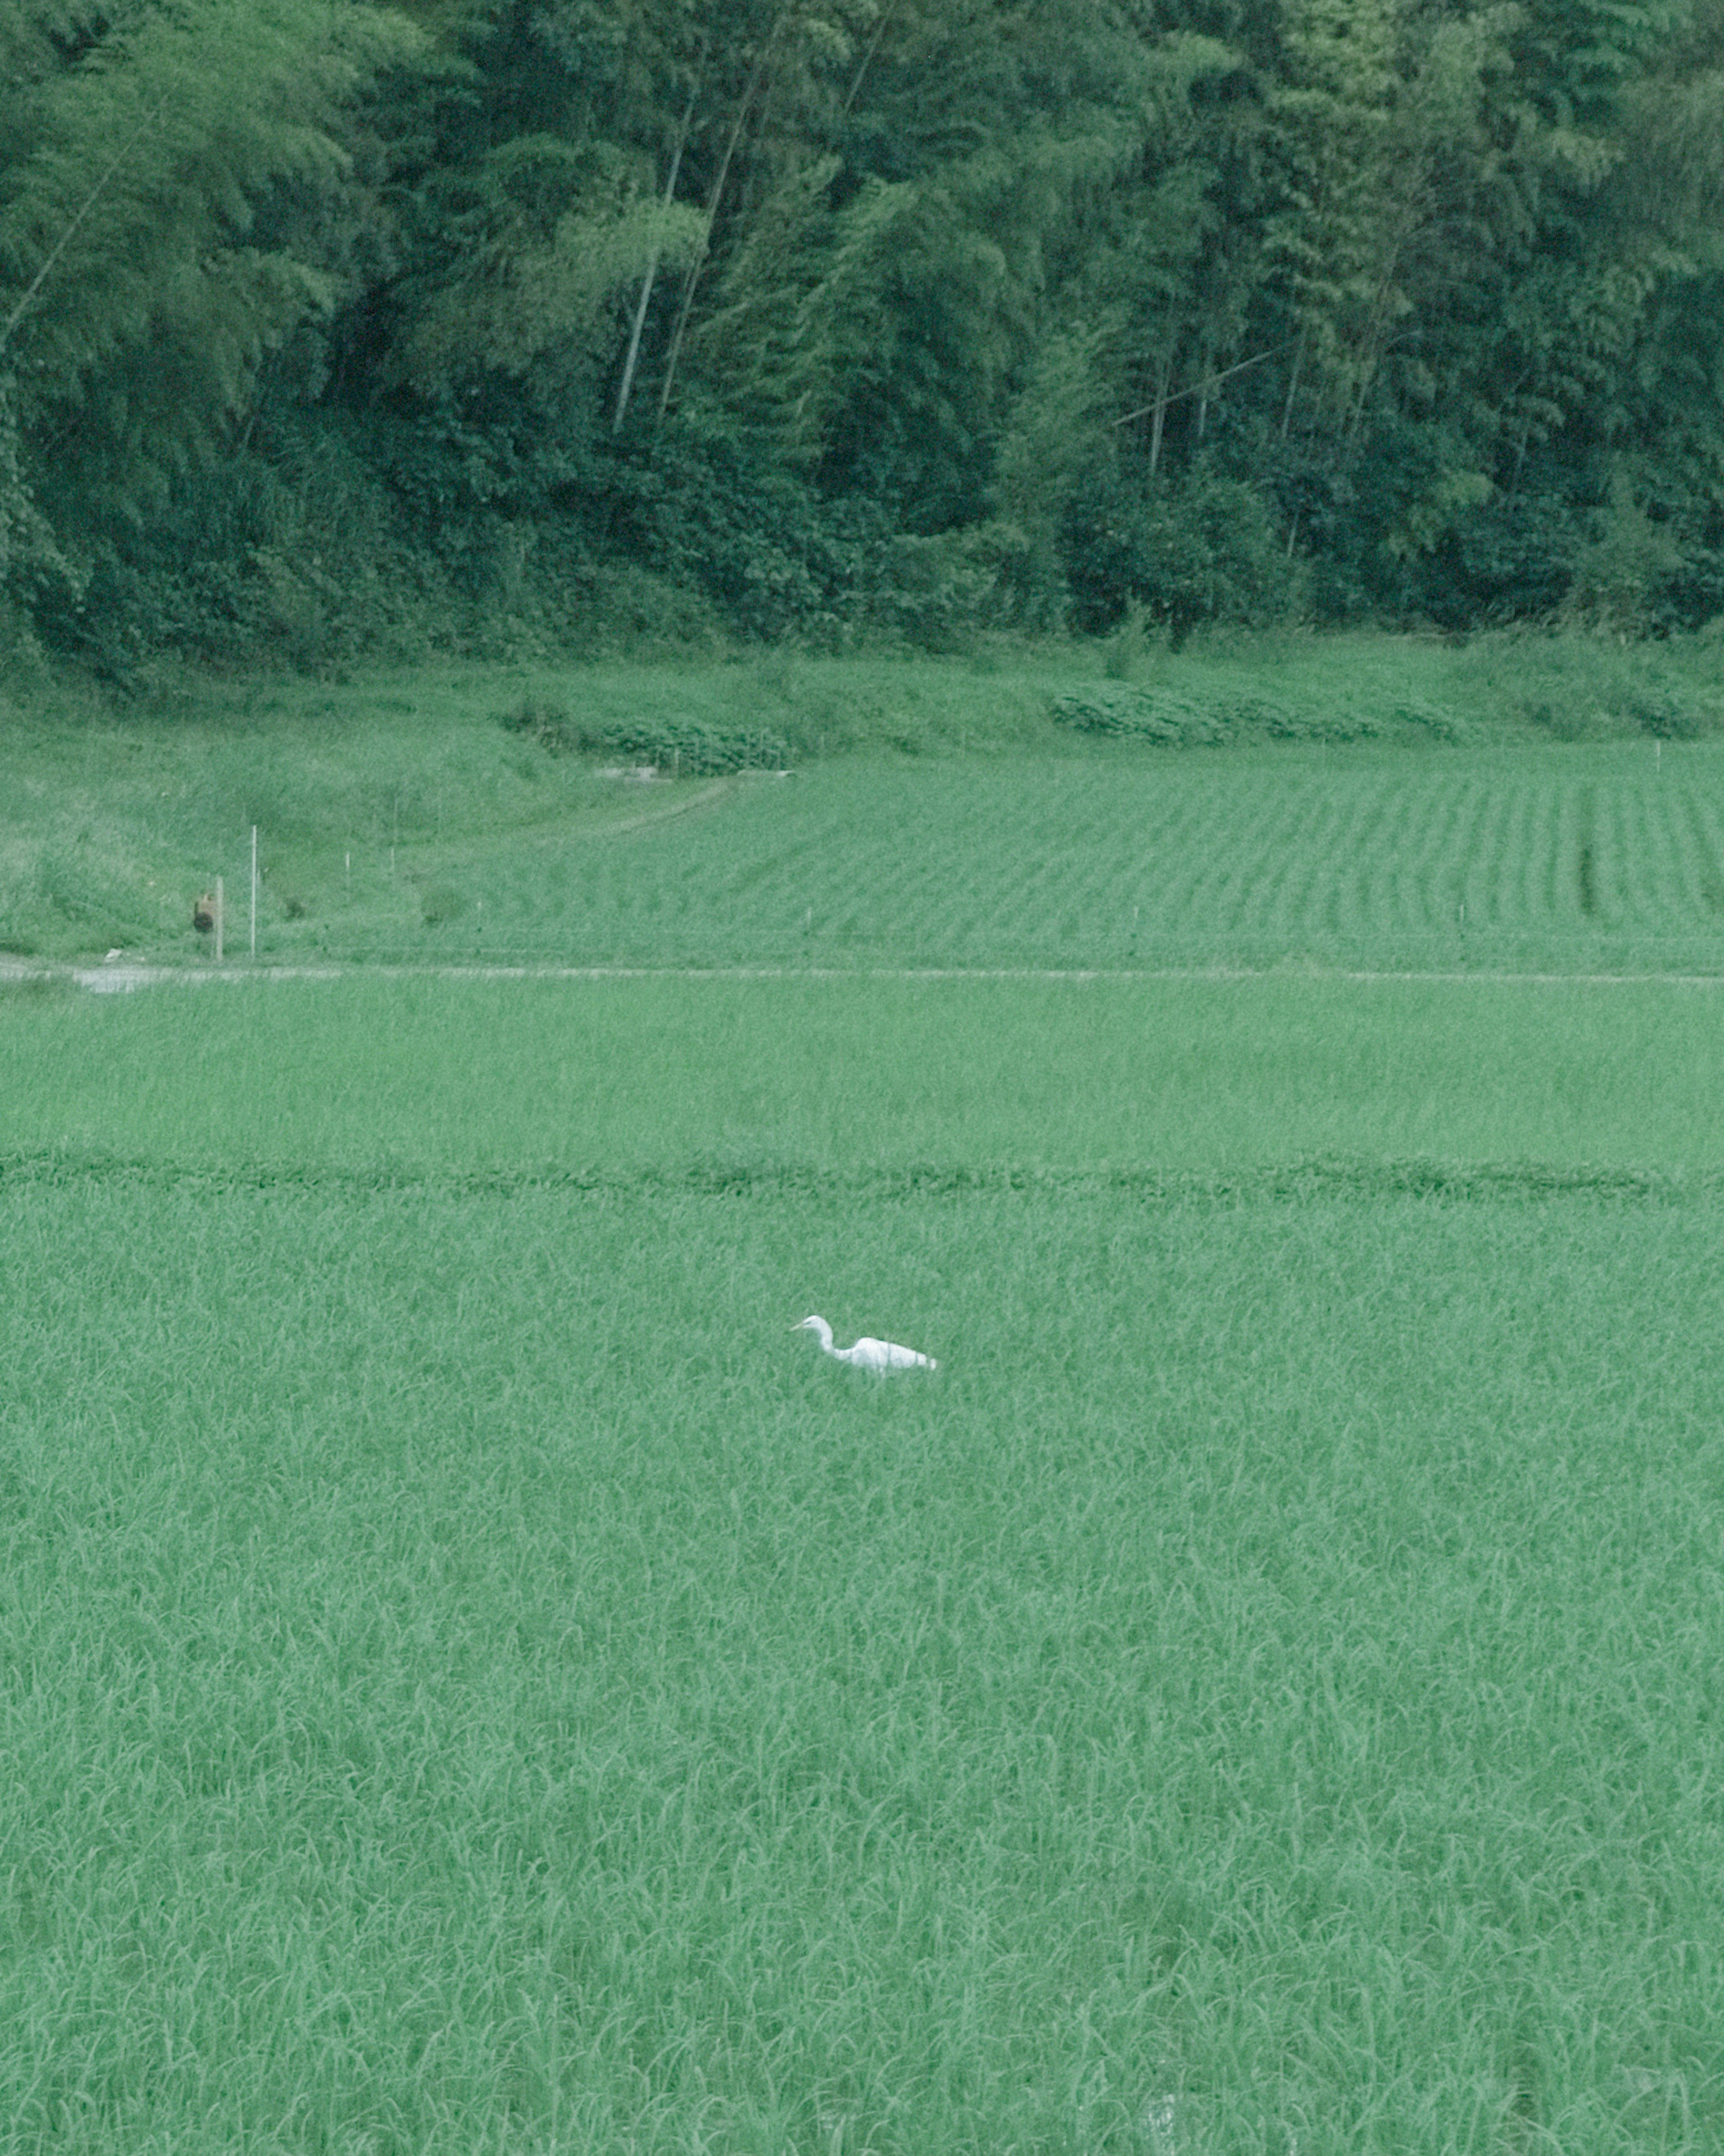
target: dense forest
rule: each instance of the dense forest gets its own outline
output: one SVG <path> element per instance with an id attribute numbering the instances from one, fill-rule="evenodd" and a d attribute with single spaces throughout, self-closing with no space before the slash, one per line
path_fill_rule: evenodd
<path id="1" fill-rule="evenodd" d="M 1128 613 L 1179 638 L 1203 621 L 1592 622 L 1644 634 L 1724 615 L 1724 3 L 1721 0 L 0 0 L 0 645 L 75 658 L 123 682 L 157 654 L 312 668 L 442 649 L 516 659 L 625 639 L 960 641 L 982 626 L 1101 630 Z"/>

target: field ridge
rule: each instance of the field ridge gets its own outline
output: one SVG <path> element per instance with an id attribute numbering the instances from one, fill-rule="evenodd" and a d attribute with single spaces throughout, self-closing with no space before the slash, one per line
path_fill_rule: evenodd
<path id="1" fill-rule="evenodd" d="M 403 1193 L 466 1198 L 562 1192 L 626 1196 L 757 1195 L 871 1200 L 1019 1193 L 1062 1197 L 1136 1197 L 1170 1205 L 1419 1196 L 1456 1202 L 1586 1196 L 1657 1204 L 1706 1204 L 1724 1197 L 1724 1168 L 1680 1172 L 1598 1164 L 1318 1156 L 1224 1170 L 1126 1165 L 1095 1168 L 1006 1163 L 971 1166 L 931 1163 L 835 1169 L 773 1159 L 699 1159 L 678 1167 L 540 1164 L 461 1171 L 385 1163 L 363 1167 L 270 1160 L 205 1164 L 52 1147 L 0 1152 L 0 1188 L 115 1186 L 213 1195 L 238 1191 L 329 1191 L 352 1197 Z"/>

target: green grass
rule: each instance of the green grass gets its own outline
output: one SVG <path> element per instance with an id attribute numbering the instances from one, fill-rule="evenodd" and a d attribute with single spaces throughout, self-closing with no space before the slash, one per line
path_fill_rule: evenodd
<path id="1" fill-rule="evenodd" d="M 231 1167 L 607 1178 L 781 1171 L 827 1178 L 1254 1170 L 1319 1158 L 1354 1164 L 1414 1161 L 1691 1174 L 1724 1168 L 1724 1123 L 1716 1109 L 1724 983 L 1352 980 L 1269 975 L 1226 980 L 599 979 L 582 981 L 296 980 L 110 997 L 0 993 L 0 1084 L 8 1150 Z"/>
<path id="2" fill-rule="evenodd" d="M 1496 2156 L 1724 2148 L 1724 1368 L 1718 1357 L 1718 981 L 1714 923 L 1720 749 L 1709 742 L 1533 742 L 1516 715 L 1533 661 L 1356 641 L 1114 660 L 1190 694 L 1471 699 L 1483 740 L 1174 751 L 1061 734 L 1046 705 L 1072 670 L 881 670 L 876 708 L 792 778 L 621 791 L 494 723 L 539 680 L 278 692 L 115 722 L 22 721 L 0 841 L 13 942 L 192 954 L 173 911 L 255 817 L 269 868 L 261 955 L 629 961 L 653 978 L 247 979 L 95 998 L 60 982 L 0 993 L 0 2152 L 741 2156 Z M 787 733 L 866 670 L 760 667 L 580 676 L 588 716 L 744 715 L 758 690 Z M 809 1310 L 938 1356 L 938 1373 L 882 1385 L 836 1366 L 790 1327 Z M 1578 709 L 1626 699 L 1646 660 L 1598 651 L 1590 686 L 1557 644 L 1533 656 Z"/>
<path id="3" fill-rule="evenodd" d="M 1603 1200 L 1141 1201 L 1043 1191 L 846 1201 L 762 1192 L 259 1189 L 41 1169 L 6 1177 L 1 1432 L 7 1803 L 0 1907 L 0 2145 L 11 2149 L 1153 2150 L 1166 2098 L 1181 2150 L 1709 2149 L 1724 2127 L 1719 1533 L 1724 1381 L 1705 1342 L 1716 1308 L 1713 1208 Z M 811 1301 L 939 1353 L 926 1383 L 859 1383 L 784 1329 Z"/>

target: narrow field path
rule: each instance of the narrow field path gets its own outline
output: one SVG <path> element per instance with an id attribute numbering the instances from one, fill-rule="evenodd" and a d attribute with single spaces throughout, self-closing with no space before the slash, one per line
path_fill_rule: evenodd
<path id="1" fill-rule="evenodd" d="M 1543 972 L 1475 968 L 1444 970 L 1334 968 L 1311 963 L 1286 967 L 1225 967 L 1081 968 L 767 965 L 659 966 L 414 963 L 253 963 L 244 960 L 192 967 L 116 962 L 83 966 L 0 957 L 0 986 L 68 982 L 95 993 L 119 993 L 150 987 L 349 979 L 576 980 L 679 978 L 703 981 L 791 979 L 830 980 L 1112 982 L 1288 980 L 1521 984 L 1724 986 L 1724 967 L 1716 973 L 1635 972 Z"/>

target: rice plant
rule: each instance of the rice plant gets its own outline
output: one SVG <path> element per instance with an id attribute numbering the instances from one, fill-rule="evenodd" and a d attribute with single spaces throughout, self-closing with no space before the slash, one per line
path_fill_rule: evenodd
<path id="1" fill-rule="evenodd" d="M 621 2149 L 1184 2151 L 1715 2147 L 1724 2124 L 1724 2002 L 1712 1941 L 1723 1881 L 1719 1466 L 1713 1198 L 1675 1194 L 1246 1195 L 1206 1188 L 799 1192 L 782 1180 L 584 1189 L 308 1173 L 295 1184 L 38 1158 L 0 1178 L 0 1476 L 6 1543 L 0 1623 L 8 1781 L 0 1902 L 0 2148 Z M 822 1301 L 883 1332 L 912 1317 L 940 1372 L 895 1389 L 803 1353 L 786 1328 L 817 1286 Z"/>
<path id="2" fill-rule="evenodd" d="M 345 932 L 336 917 L 277 931 L 272 948 L 331 956 L 650 963 L 1164 968 L 1309 963 L 1385 970 L 1704 971 L 1719 963 L 1723 844 L 1716 750 L 1599 747 L 1536 754 L 1266 748 L 1156 762 L 1107 745 L 1074 761 L 1015 758 L 1000 767 L 849 766 L 802 771 L 786 783 L 746 778 L 629 819 L 625 828 L 546 834 L 423 870 L 485 902 L 482 933 L 474 916 L 413 935 Z"/>
<path id="3" fill-rule="evenodd" d="M 44 1153 L 292 1178 L 325 1169 L 576 1178 L 777 1173 L 840 1186 L 849 1178 L 1253 1171 L 1314 1160 L 1706 1174 L 1724 1166 L 1724 1127 L 1715 1110 L 1721 985 L 1714 983 L 1352 979 L 1273 973 L 1226 979 L 985 979 L 649 978 L 557 981 L 284 980 L 109 997 L 0 994 L 0 1095 L 7 1103 L 3 1157 Z"/>

